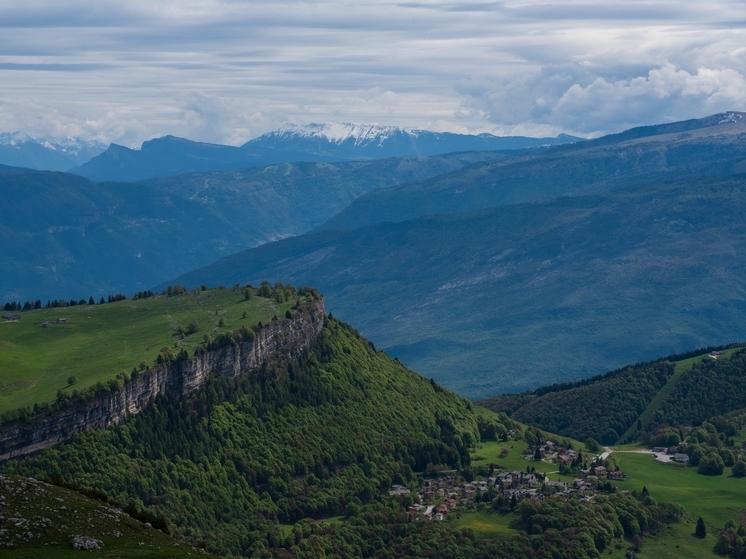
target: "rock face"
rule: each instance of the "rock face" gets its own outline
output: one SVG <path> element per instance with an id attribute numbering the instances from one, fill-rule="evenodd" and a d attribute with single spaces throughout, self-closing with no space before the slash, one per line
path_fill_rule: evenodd
<path id="1" fill-rule="evenodd" d="M 322 330 L 324 321 L 324 306 L 323 297 L 309 302 L 290 318 L 274 321 L 262 328 L 252 341 L 217 348 L 185 360 L 155 366 L 133 377 L 119 390 L 98 394 L 88 402 L 57 410 L 28 421 L 16 421 L 0 426 L 0 461 L 28 454 L 69 440 L 74 434 L 119 423 L 128 417 L 145 409 L 155 397 L 168 393 L 186 397 L 204 385 L 211 375 L 226 375 L 233 377 L 257 370 L 265 363 L 272 362 L 281 363 L 297 356 L 310 345 Z"/>
<path id="2" fill-rule="evenodd" d="M 70 540 L 71 545 L 73 549 L 80 550 L 96 551 L 101 549 L 103 546 L 103 541 L 92 538 L 83 536 L 73 536 Z"/>

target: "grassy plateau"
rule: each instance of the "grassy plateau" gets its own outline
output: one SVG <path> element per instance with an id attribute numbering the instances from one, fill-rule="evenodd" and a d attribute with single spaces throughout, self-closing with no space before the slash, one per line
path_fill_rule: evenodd
<path id="1" fill-rule="evenodd" d="M 19 312 L 22 317 L 19 322 L 0 322 L 0 413 L 10 410 L 54 400 L 58 390 L 69 392 L 90 387 L 101 381 L 107 381 L 123 371 L 128 373 L 142 362 L 152 364 L 163 347 L 192 350 L 203 341 L 204 335 L 256 325 L 260 321 L 266 324 L 275 315 L 282 317 L 293 304 L 293 300 L 279 304 L 270 299 L 257 297 L 245 300 L 241 290 L 215 289 L 171 297 L 164 296 L 96 305 L 84 305 Z M 179 327 L 188 332 L 190 324 L 198 329 L 190 335 L 179 333 Z M 59 318 L 69 318 L 68 324 L 57 324 Z M 76 382 L 71 385 L 67 379 L 76 376 Z M 42 327 L 43 322 L 50 322 L 49 328 Z"/>

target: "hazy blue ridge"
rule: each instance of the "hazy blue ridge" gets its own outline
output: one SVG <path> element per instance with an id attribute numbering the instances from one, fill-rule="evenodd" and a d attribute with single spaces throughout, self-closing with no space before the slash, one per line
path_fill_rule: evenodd
<path id="1" fill-rule="evenodd" d="M 703 178 L 654 183 L 602 195 L 565 197 L 544 203 L 498 207 L 465 214 L 433 216 L 345 231 L 324 231 L 264 245 L 226 258 L 168 282 L 193 286 L 281 280 L 300 285 L 314 285 L 326 294 L 327 309 L 359 328 L 366 336 L 411 367 L 466 396 L 480 397 L 590 376 L 629 363 L 706 345 L 746 339 L 746 223 L 746 176 L 740 175 L 730 178 Z"/>
<path id="2" fill-rule="evenodd" d="M 322 225 L 319 229 L 348 229 L 385 221 L 400 221 L 427 215 L 465 212 L 494 206 L 547 200 L 560 196 L 600 193 L 651 180 L 665 180 L 685 176 L 721 176 L 746 171 L 746 122 L 738 112 L 683 122 L 638 128 L 590 141 L 562 145 L 512 158 L 475 165 L 466 170 L 433 178 L 422 182 L 381 189 L 361 197 L 343 211 Z"/>
<path id="3" fill-rule="evenodd" d="M 21 137 L 17 134 L 7 134 L 0 134 L 0 164 L 10 166 L 40 170 L 67 171 L 86 162 L 104 151 L 106 146 L 97 142 L 88 142 L 77 139 L 69 139 L 65 141 L 47 141 Z"/>
<path id="4" fill-rule="evenodd" d="M 357 197 L 375 188 L 421 179 L 458 169 L 486 158 L 502 157 L 492 151 L 449 156 L 388 159 L 365 162 L 289 164 L 224 172 L 198 173 L 134 183 L 95 183 L 78 175 L 7 168 L 0 174 L 0 201 L 11 209 L 0 224 L 0 302 L 96 296 L 120 292 L 131 294 L 246 248 L 306 232 L 341 210 Z"/>
<path id="5" fill-rule="evenodd" d="M 384 135 L 371 132 L 364 138 L 353 136 L 344 139 L 310 135 L 304 127 L 296 127 L 291 131 L 269 133 L 254 139 L 239 147 L 196 142 L 171 136 L 159 138 L 144 142 L 139 150 L 113 144 L 103 153 L 74 169 L 75 173 L 97 181 L 132 181 L 177 175 L 182 173 L 224 170 L 293 162 L 331 162 L 367 160 L 411 156 L 430 156 L 469 151 L 511 150 L 564 143 L 581 139 L 563 135 L 556 138 L 500 137 L 484 134 L 479 136 L 398 129 L 388 129 Z"/>

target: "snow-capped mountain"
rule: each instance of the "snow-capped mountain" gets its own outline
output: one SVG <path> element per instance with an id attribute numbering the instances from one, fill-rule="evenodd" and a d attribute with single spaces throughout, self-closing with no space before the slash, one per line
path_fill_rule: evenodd
<path id="1" fill-rule="evenodd" d="M 106 150 L 107 146 L 99 142 L 91 142 L 76 138 L 52 139 L 39 139 L 30 137 L 18 132 L 0 134 L 0 164 L 17 167 L 22 167 L 40 170 L 67 171 L 84 163 Z"/>
<path id="2" fill-rule="evenodd" d="M 103 153 L 77 168 L 73 171 L 96 181 L 116 180 L 131 181 L 175 175 L 190 172 L 214 171 L 295 162 L 319 162 L 356 161 L 411 156 L 431 156 L 457 152 L 510 150 L 567 143 L 580 140 L 569 136 L 560 136 L 556 138 L 500 137 L 487 134 L 473 135 L 434 132 L 397 127 L 344 123 L 312 124 L 301 126 L 289 124 L 251 140 L 240 147 L 201 143 L 171 136 L 154 139 L 143 143 L 139 150 L 113 144 Z"/>
<path id="3" fill-rule="evenodd" d="M 388 138 L 398 134 L 416 137 L 421 133 L 428 132 L 407 128 L 401 128 L 397 127 L 347 123 L 311 123 L 307 125 L 286 124 L 276 131 L 265 134 L 262 138 L 268 139 L 272 137 L 285 140 L 293 138 L 321 138 L 333 143 L 339 144 L 351 139 L 356 146 L 365 143 L 376 143 L 381 146 Z"/>
<path id="4" fill-rule="evenodd" d="M 565 143 L 581 139 L 567 136 L 552 138 L 534 138 L 515 136 L 500 137 L 489 134 L 472 135 L 434 132 L 409 128 L 348 123 L 312 123 L 307 125 L 287 124 L 277 130 L 263 135 L 245 144 L 244 149 L 255 150 L 259 147 L 294 151 L 319 153 L 345 159 L 367 159 L 400 156 L 435 155 L 452 152 L 482 150 L 509 150 Z"/>

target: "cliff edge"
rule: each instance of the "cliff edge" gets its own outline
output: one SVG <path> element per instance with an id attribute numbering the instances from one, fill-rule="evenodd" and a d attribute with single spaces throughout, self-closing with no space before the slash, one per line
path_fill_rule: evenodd
<path id="1" fill-rule="evenodd" d="M 30 420 L 19 420 L 0 425 L 0 462 L 16 457 L 26 455 L 71 439 L 74 434 L 119 423 L 131 415 L 141 412 L 159 395 L 169 394 L 185 397 L 201 388 L 211 375 L 227 375 L 232 377 L 258 370 L 265 363 L 284 362 L 297 356 L 312 343 L 322 330 L 324 322 L 324 299 L 319 295 L 288 318 L 273 321 L 259 330 L 253 339 L 201 352 L 190 358 L 156 365 L 137 375 L 133 375 L 122 387 L 112 391 L 100 392 L 87 401 L 74 403 L 69 406 L 36 416 Z"/>

